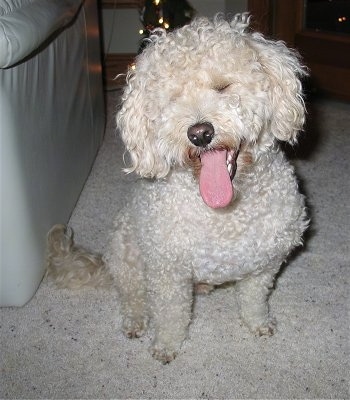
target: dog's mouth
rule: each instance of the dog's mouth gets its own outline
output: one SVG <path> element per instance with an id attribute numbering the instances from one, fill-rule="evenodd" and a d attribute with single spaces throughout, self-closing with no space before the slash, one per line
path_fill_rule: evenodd
<path id="1" fill-rule="evenodd" d="M 199 185 L 200 193 L 204 202 L 211 208 L 222 208 L 228 206 L 234 195 L 234 190 L 232 182 L 237 169 L 236 162 L 239 150 L 216 149 L 204 151 L 200 154 L 201 166 L 199 177 Z"/>

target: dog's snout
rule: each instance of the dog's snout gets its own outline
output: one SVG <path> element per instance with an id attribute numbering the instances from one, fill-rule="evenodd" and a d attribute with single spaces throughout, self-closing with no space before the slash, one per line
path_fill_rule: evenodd
<path id="1" fill-rule="evenodd" d="M 212 124 L 207 122 L 202 122 L 204 123 L 198 123 L 191 126 L 188 130 L 187 134 L 188 138 L 194 146 L 204 147 L 209 144 L 212 140 L 214 136 L 214 128 Z"/>

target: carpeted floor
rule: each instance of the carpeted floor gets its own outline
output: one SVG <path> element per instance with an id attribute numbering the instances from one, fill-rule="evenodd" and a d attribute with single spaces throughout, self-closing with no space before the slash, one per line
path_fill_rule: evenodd
<path id="1" fill-rule="evenodd" d="M 280 275 L 276 289 L 271 298 L 271 308 L 279 323 L 277 334 L 270 338 L 254 338 L 239 321 L 232 287 L 221 289 L 196 301 L 189 339 L 183 346 L 183 351 L 173 363 L 164 366 L 153 360 L 148 351 L 150 336 L 133 341 L 124 338 L 118 329 L 120 322 L 118 303 L 113 292 L 90 290 L 75 292 L 54 289 L 44 280 L 32 301 L 23 308 L 6 308 L 1 310 L 1 365 L 0 398 L 89 398 L 176 399 L 181 398 L 240 399 L 349 399 L 349 347 L 348 280 L 350 267 L 349 246 L 349 207 L 350 104 L 333 101 L 318 100 L 311 104 L 307 131 L 299 147 L 289 151 L 301 179 L 301 185 L 308 198 L 313 225 L 308 233 L 304 250 L 296 254 Z M 99 252 L 104 251 L 114 215 L 121 208 L 135 179 L 121 172 L 123 150 L 113 131 L 116 93 L 109 97 L 109 118 L 106 137 L 93 170 L 70 221 L 76 232 L 76 240 Z"/>

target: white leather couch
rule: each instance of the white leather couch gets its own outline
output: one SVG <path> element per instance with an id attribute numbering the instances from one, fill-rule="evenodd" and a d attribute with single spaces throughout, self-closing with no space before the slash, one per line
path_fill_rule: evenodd
<path id="1" fill-rule="evenodd" d="M 100 57 L 100 43 L 97 5 L 95 0 L 0 0 L 0 95 L 1 181 L 0 306 L 19 306 L 25 304 L 34 294 L 45 272 L 45 249 L 46 233 L 53 224 L 67 222 L 74 207 L 88 175 L 103 137 L 105 120 Z"/>

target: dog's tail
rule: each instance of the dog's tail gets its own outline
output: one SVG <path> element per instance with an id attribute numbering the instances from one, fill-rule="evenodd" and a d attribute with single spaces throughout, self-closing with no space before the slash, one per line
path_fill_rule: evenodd
<path id="1" fill-rule="evenodd" d="M 58 287 L 62 288 L 77 289 L 88 286 L 98 288 L 108 288 L 113 286 L 113 278 L 111 274 L 108 270 L 101 256 L 88 251 L 82 247 L 75 245 L 73 237 L 74 235 L 73 230 L 64 225 L 54 225 L 48 233 L 47 238 L 47 275 L 55 282 Z"/>

